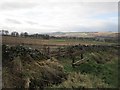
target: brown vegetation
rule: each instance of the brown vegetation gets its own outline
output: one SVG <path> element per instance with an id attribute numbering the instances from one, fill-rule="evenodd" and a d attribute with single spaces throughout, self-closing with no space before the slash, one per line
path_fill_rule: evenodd
<path id="1" fill-rule="evenodd" d="M 53 60 L 53 58 L 51 62 L 51 60 L 38 61 L 34 61 L 28 54 L 25 58 L 23 56 L 22 60 L 19 56 L 14 59 L 13 61 L 9 62 L 9 65 L 3 67 L 3 88 L 22 88 L 20 87 L 24 88 L 29 87 L 35 88 L 37 87 L 41 88 L 39 87 L 44 87 L 48 85 L 49 84 L 56 84 L 60 83 L 66 79 L 67 78 L 65 73 L 64 70 L 63 66 L 60 64 L 59 64 L 57 60 Z"/>

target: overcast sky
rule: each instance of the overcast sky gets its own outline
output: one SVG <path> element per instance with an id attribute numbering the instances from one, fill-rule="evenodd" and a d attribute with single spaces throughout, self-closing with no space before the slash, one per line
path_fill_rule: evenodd
<path id="1" fill-rule="evenodd" d="M 88 2 L 88 0 L 0 0 L 0 29 L 7 29 L 10 31 L 15 31 L 22 32 L 26 31 L 30 33 L 37 33 L 56 32 L 79 32 L 100 31 L 104 32 L 105 31 L 111 31 L 116 32 L 118 29 L 118 0 L 103 0 L 106 1 L 110 1 L 108 2 L 102 2 L 104 1 L 99 2 L 97 2 L 101 0 L 96 0 L 96 2 L 93 0 L 92 1 L 94 2 Z"/>

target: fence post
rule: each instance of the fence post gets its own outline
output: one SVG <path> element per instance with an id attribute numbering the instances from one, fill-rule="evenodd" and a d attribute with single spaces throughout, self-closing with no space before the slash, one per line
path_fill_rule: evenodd
<path id="1" fill-rule="evenodd" d="M 81 59 L 83 59 L 83 46 L 81 46 Z"/>
<path id="2" fill-rule="evenodd" d="M 74 68 L 75 67 L 73 63 L 75 63 L 75 58 L 73 54 L 74 52 L 73 51 L 73 47 L 70 47 L 68 52 L 70 56 L 70 57 L 72 60 L 72 67 Z"/>
<path id="3" fill-rule="evenodd" d="M 50 57 L 50 47 L 48 45 L 47 52 L 49 59 Z"/>
<path id="4" fill-rule="evenodd" d="M 46 54 L 46 50 L 47 52 L 46 47 L 45 44 L 43 48 L 44 54 Z"/>
<path id="5" fill-rule="evenodd" d="M 72 67 L 74 68 L 75 67 L 73 63 L 75 63 L 75 59 L 73 55 L 72 57 Z"/>
<path id="6" fill-rule="evenodd" d="M 58 57 L 59 59 L 61 52 L 61 47 L 58 47 L 57 59 Z"/>

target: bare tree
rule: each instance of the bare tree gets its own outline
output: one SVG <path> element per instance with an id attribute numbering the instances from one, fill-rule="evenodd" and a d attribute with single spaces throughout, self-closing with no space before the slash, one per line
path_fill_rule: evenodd
<path id="1" fill-rule="evenodd" d="M 5 30 L 2 30 L 2 35 L 6 34 L 5 33 Z"/>
<path id="2" fill-rule="evenodd" d="M 9 31 L 7 30 L 4 31 L 6 36 L 7 34 L 8 36 Z"/>
<path id="3" fill-rule="evenodd" d="M 19 36 L 19 33 L 15 31 L 11 33 L 11 36 Z"/>
<path id="4" fill-rule="evenodd" d="M 20 36 L 23 37 L 24 37 L 24 33 L 21 33 Z"/>
<path id="5" fill-rule="evenodd" d="M 24 32 L 24 36 L 27 37 L 28 35 L 28 33 L 26 32 Z"/>

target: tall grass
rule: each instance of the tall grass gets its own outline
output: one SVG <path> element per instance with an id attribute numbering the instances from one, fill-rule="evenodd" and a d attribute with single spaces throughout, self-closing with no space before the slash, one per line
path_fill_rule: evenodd
<path id="1" fill-rule="evenodd" d="M 93 76 L 95 76 L 103 80 L 104 80 L 105 83 L 114 88 L 117 87 L 118 87 L 118 58 L 117 54 L 115 54 L 113 50 L 112 52 L 110 51 L 101 51 L 97 52 L 93 52 L 93 54 L 85 54 L 86 57 L 88 57 L 89 61 L 86 62 L 82 64 L 81 65 L 74 68 L 72 68 L 71 62 L 72 60 L 68 58 L 61 58 L 60 62 L 61 60 L 61 62 L 64 66 L 66 72 L 81 72 L 82 74 L 86 73 L 84 74 L 89 74 Z"/>
<path id="2" fill-rule="evenodd" d="M 105 82 L 101 79 L 95 76 L 88 74 L 81 74 L 80 72 L 76 73 L 77 72 L 71 72 L 69 75 L 67 80 L 62 83 L 58 85 L 53 85 L 52 88 L 106 88 L 110 87 L 108 84 L 104 83 Z"/>

